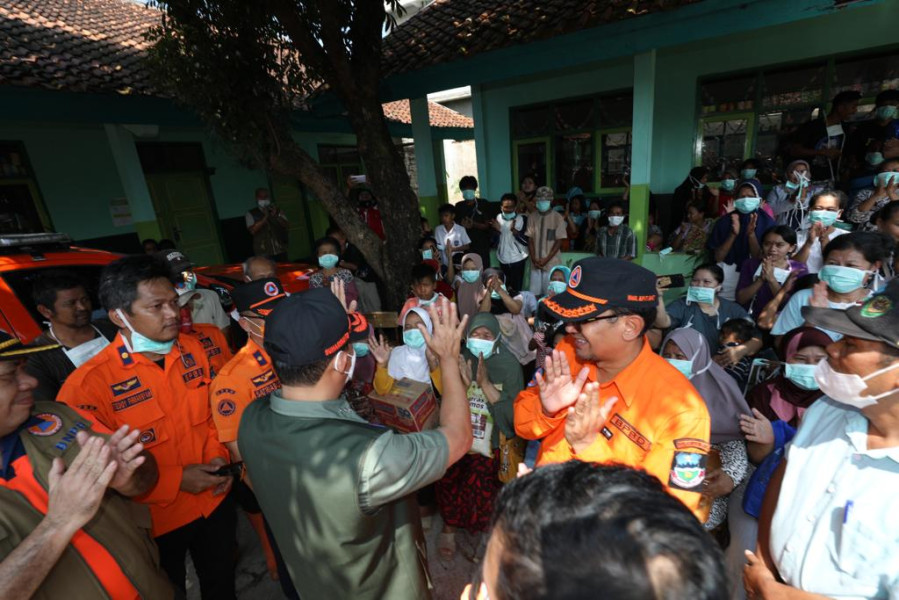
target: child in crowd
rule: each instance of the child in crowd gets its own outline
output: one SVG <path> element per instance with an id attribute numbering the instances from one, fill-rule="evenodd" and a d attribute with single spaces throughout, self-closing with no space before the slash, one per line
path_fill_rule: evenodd
<path id="1" fill-rule="evenodd" d="M 414 266 L 412 273 L 412 281 L 411 288 L 413 296 L 407 300 L 402 309 L 399 316 L 399 321 L 403 322 L 406 314 L 412 308 L 423 308 L 435 302 L 443 295 L 437 291 L 437 278 L 436 273 L 431 265 L 425 263 Z"/>
<path id="2" fill-rule="evenodd" d="M 463 253 L 470 248 L 471 240 L 465 228 L 455 222 L 455 207 L 448 203 L 440 207 L 439 212 L 441 224 L 434 231 L 437 247 L 441 252 L 441 260 L 444 265 L 449 265 L 452 261 L 453 255 Z"/>
<path id="3" fill-rule="evenodd" d="M 756 333 L 756 329 L 752 322 L 745 319 L 738 318 L 727 321 L 720 326 L 719 342 L 722 349 L 743 346 L 752 339 Z M 725 368 L 725 372 L 735 379 L 741 390 L 745 390 L 751 368 L 753 357 L 749 356 L 744 356 L 737 362 Z"/>
<path id="4" fill-rule="evenodd" d="M 600 256 L 629 260 L 633 260 L 636 256 L 636 238 L 634 233 L 624 222 L 626 214 L 623 204 L 619 200 L 610 204 L 608 212 L 608 225 L 599 228 L 597 236 L 596 253 Z"/>

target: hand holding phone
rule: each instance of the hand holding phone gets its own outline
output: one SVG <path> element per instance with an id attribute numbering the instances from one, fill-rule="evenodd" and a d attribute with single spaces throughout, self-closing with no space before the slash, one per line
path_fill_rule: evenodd
<path id="1" fill-rule="evenodd" d="M 242 475 L 243 467 L 243 461 L 226 464 L 220 467 L 215 471 L 212 472 L 213 475 L 220 476 L 230 476 L 238 478 Z"/>

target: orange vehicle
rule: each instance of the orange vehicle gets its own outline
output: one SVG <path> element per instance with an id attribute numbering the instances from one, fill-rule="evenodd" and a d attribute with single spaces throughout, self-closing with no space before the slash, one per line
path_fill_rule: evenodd
<path id="1" fill-rule="evenodd" d="M 0 328 L 28 343 L 42 333 L 41 323 L 43 319 L 36 309 L 31 296 L 32 282 L 40 272 L 49 269 L 62 269 L 80 275 L 87 285 L 96 311 L 102 311 L 97 295 L 97 284 L 102 267 L 123 255 L 99 250 L 82 248 L 72 245 L 72 240 L 66 234 L 48 233 L 28 234 L 0 234 Z M 230 290 L 243 280 L 241 264 L 196 268 L 198 286 L 216 291 L 227 313 L 231 310 Z M 284 287 L 289 291 L 302 291 L 308 288 L 308 279 L 304 276 L 312 270 L 293 263 L 278 264 L 278 273 Z"/>

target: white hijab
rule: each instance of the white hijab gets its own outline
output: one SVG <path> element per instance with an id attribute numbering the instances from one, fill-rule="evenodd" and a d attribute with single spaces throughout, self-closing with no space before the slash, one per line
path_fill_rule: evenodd
<path id="1" fill-rule="evenodd" d="M 426 355 L 426 345 L 419 348 L 412 348 L 406 345 L 401 345 L 392 351 L 388 364 L 388 372 L 391 377 L 397 380 L 405 378 L 422 383 L 430 383 L 430 372 Z M 426 310 L 416 307 L 410 309 L 403 318 L 403 327 L 409 315 L 414 312 L 421 318 L 428 332 L 433 333 L 433 324 Z"/>

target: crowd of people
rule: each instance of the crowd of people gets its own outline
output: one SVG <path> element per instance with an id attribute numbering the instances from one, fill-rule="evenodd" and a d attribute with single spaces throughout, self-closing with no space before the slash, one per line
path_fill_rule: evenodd
<path id="1" fill-rule="evenodd" d="M 627 225 L 626 197 L 605 204 L 575 188 L 563 196 L 525 176 L 520 190 L 492 203 L 478 196 L 475 177 L 462 178 L 460 202 L 439 207 L 439 223 L 422 222 L 421 256 L 394 327 L 376 329 L 363 314 L 379 310 L 378 281 L 363 256 L 336 226 L 314 244 L 318 267 L 309 277 L 309 290 L 289 295 L 278 280 L 276 263 L 285 249 L 286 218 L 262 191 L 247 218 L 248 232 L 259 240 L 226 309 L 215 292 L 200 288 L 192 261 L 178 250 L 147 247 L 147 254 L 122 257 L 104 268 L 96 291 L 103 308 L 92 306 L 93 285 L 68 272 L 45 271 L 32 282 L 33 305 L 47 323 L 46 333 L 28 345 L 4 332 L 0 338 L 0 445 L 2 449 L 0 597 L 169 598 L 185 595 L 186 555 L 192 558 L 203 598 L 235 598 L 236 511 L 245 512 L 261 542 L 271 574 L 287 598 L 430 598 L 434 593 L 428 566 L 459 556 L 461 534 L 483 541 L 475 555 L 482 565 L 462 598 L 502 600 L 565 598 L 889 598 L 899 596 L 899 520 L 890 493 L 899 490 L 899 252 L 899 148 L 877 137 L 895 120 L 899 96 L 883 93 L 860 161 L 839 162 L 859 143 L 836 125 L 851 115 L 856 96 L 839 95 L 821 125 L 837 146 L 799 135 L 782 179 L 765 193 L 756 162 L 748 161 L 709 193 L 707 168 L 694 168 L 671 202 L 679 222 L 667 230 L 652 223 L 641 240 Z M 369 397 L 417 384 L 436 399 L 434 427 L 410 432 L 386 428 Z M 636 262 L 638 242 L 659 250 L 665 242 L 697 259 L 681 297 L 665 302 L 665 282 Z M 355 186 L 360 218 L 383 237 L 375 196 Z M 838 174 L 868 165 L 869 185 L 849 190 Z M 426 556 L 425 534 L 436 525 L 437 556 Z M 565 250 L 596 255 L 566 264 Z"/>

